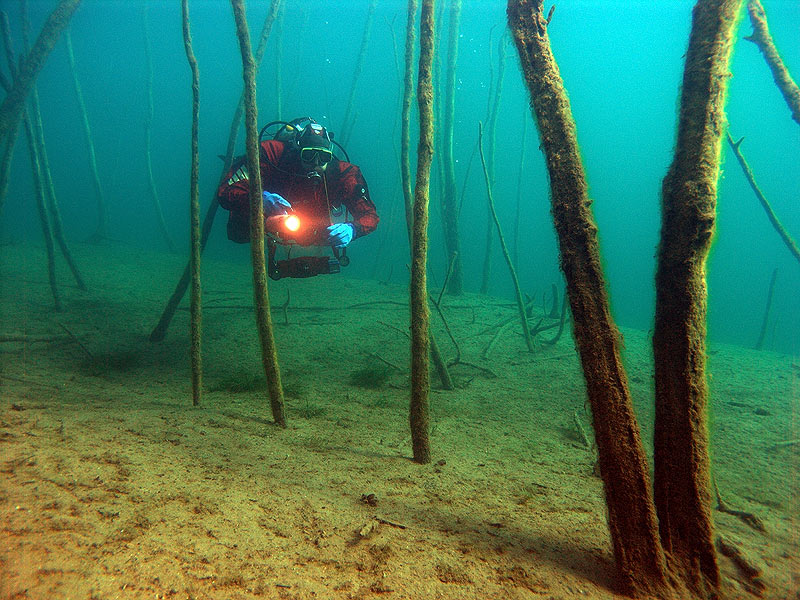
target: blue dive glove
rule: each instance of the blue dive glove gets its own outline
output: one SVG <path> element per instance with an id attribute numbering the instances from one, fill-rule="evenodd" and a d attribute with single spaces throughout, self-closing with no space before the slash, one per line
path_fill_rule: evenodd
<path id="1" fill-rule="evenodd" d="M 264 212 L 267 217 L 271 216 L 288 214 L 286 209 L 291 208 L 291 204 L 285 199 L 281 195 L 268 192 L 269 191 L 263 191 L 263 208 Z"/>
<path id="2" fill-rule="evenodd" d="M 332 246 L 340 248 L 348 245 L 354 237 L 355 233 L 355 229 L 352 223 L 338 223 L 327 227 L 328 239 L 327 243 Z"/>

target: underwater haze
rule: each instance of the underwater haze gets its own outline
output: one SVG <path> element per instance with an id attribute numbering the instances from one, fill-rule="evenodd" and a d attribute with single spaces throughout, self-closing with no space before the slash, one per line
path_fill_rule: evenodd
<path id="1" fill-rule="evenodd" d="M 157 598 L 248 600 L 259 598 L 618 599 L 612 549 L 584 379 L 567 315 L 565 327 L 557 311 L 565 286 L 551 214 L 549 178 L 502 0 L 462 0 L 456 64 L 453 147 L 464 294 L 441 294 L 449 264 L 442 227 L 444 105 L 450 17 L 455 2 L 436 0 L 434 79 L 435 139 L 430 191 L 428 286 L 441 311 L 432 311 L 431 326 L 451 367 L 456 389 L 447 391 L 432 374 L 431 414 L 432 465 L 409 461 L 409 254 L 400 166 L 401 113 L 407 2 L 399 0 L 285 0 L 272 29 L 257 79 L 258 125 L 308 116 L 325 125 L 362 171 L 381 220 L 376 231 L 353 241 L 342 273 L 268 282 L 289 427 L 272 427 L 258 331 L 254 321 L 250 246 L 227 240 L 227 210 L 218 209 L 203 257 L 203 401 L 193 409 L 187 293 L 162 343 L 149 340 L 189 257 L 192 80 L 182 35 L 181 1 L 173 0 L 82 0 L 69 25 L 75 69 L 62 34 L 36 80 L 49 165 L 67 239 L 90 289 L 79 290 L 56 247 L 57 284 L 64 309 L 55 311 L 27 139 L 20 130 L 0 225 L 0 599 Z M 800 428 L 800 265 L 769 221 L 727 142 L 723 141 L 714 240 L 707 264 L 709 423 L 716 532 L 741 555 L 719 554 L 726 598 L 797 599 L 800 588 Z M 681 82 L 694 0 L 559 0 L 547 30 L 574 115 L 615 323 L 619 327 L 634 407 L 651 464 L 654 415 L 652 338 L 662 182 L 674 156 Z M 753 30 L 743 8 L 735 36 L 726 108 L 728 126 L 783 227 L 800 241 L 800 131 L 757 46 L 744 38 Z M 191 36 L 199 70 L 199 189 L 201 218 L 215 204 L 233 115 L 243 91 L 242 61 L 229 0 L 189 0 Z M 542 326 L 529 353 L 520 330 L 512 280 L 494 230 L 488 291 L 481 294 L 487 231 L 487 186 L 477 144 L 481 124 L 494 205 L 525 296 L 532 300 L 529 325 Z M 772 37 L 789 72 L 800 81 L 800 0 L 762 0 Z M 54 0 L 1 1 L 18 59 L 57 4 Z M 109 223 L 107 234 L 98 240 L 98 200 L 81 106 L 83 100 Z M 254 46 L 273 2 L 248 0 L 247 19 Z M 173 247 L 165 240 L 151 192 L 148 164 Z M 411 164 L 415 170 L 419 116 L 412 105 Z M 244 155 L 244 127 L 240 126 L 235 154 Z"/>
<path id="2" fill-rule="evenodd" d="M 660 188 L 674 149 L 679 88 L 691 19 L 692 1 L 655 2 L 559 2 L 549 34 L 572 106 L 595 213 L 615 320 L 621 325 L 648 330 L 653 323 L 655 251 L 658 243 Z M 459 223 L 466 290 L 480 288 L 486 231 L 486 191 L 476 147 L 479 121 L 487 122 L 490 101 L 499 93 L 495 151 L 494 197 L 508 243 L 516 248 L 523 291 L 539 295 L 562 281 L 549 208 L 549 185 L 515 51 L 505 29 L 505 3 L 482 0 L 463 3 L 456 78 L 454 152 L 457 185 L 465 190 Z M 80 6 L 71 24 L 77 74 L 83 89 L 114 239 L 151 248 L 163 245 L 147 186 L 144 131 L 148 98 L 143 3 L 104 0 Z M 800 315 L 796 301 L 800 284 L 799 266 L 771 225 L 726 144 L 719 190 L 716 238 L 708 265 L 710 339 L 752 348 L 759 335 L 772 271 L 778 270 L 765 348 L 789 354 L 800 351 Z M 345 149 L 364 173 L 383 222 L 376 233 L 352 246 L 350 275 L 406 281 L 406 247 L 399 173 L 400 102 L 406 3 L 394 0 L 378 2 L 354 99 L 355 126 Z M 259 123 L 310 115 L 337 133 L 342 127 L 369 3 L 363 2 L 290 2 L 272 34 L 258 78 Z M 750 27 L 744 14 L 733 56 L 727 113 L 733 138 L 745 137 L 741 148 L 785 229 L 799 236 L 800 135 L 756 45 L 742 39 Z M 190 73 L 183 48 L 179 2 L 148 2 L 148 24 L 153 66 L 153 135 L 151 153 L 155 180 L 171 235 L 185 248 L 188 240 L 189 149 L 191 110 Z M 213 198 L 233 112 L 242 89 L 241 62 L 229 2 L 207 0 L 190 3 L 192 32 L 200 73 L 200 190 L 203 209 Z M 79 110 L 63 42 L 57 45 L 38 79 L 45 133 L 67 234 L 76 241 L 90 236 L 96 225 L 96 203 Z M 17 152 L 1 231 L 4 240 L 37 240 L 41 237 L 23 139 Z M 800 3 L 788 0 L 765 3 L 773 36 L 791 73 L 800 71 Z M 430 270 L 433 283 L 444 278 L 446 262 L 438 211 L 439 185 L 435 163 L 431 191 Z M 249 259 L 248 250 L 226 242 L 223 211 L 219 213 L 206 255 Z M 511 298 L 511 286 L 504 260 L 495 243 L 491 294 Z M 437 63 L 446 64 L 448 11 L 439 5 Z M 254 2 L 247 8 L 252 38 L 258 37 L 269 2 Z M 29 2 L 33 31 L 37 30 L 53 3 Z M 17 11 L 11 2 L 8 11 L 16 44 L 21 42 Z M 503 82 L 496 82 L 500 49 L 506 56 Z M 441 105 L 443 89 L 436 85 L 436 101 Z"/>

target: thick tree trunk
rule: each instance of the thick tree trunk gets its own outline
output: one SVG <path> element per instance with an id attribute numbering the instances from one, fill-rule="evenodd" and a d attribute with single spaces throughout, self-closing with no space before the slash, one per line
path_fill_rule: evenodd
<path id="1" fill-rule="evenodd" d="M 662 185 L 662 225 L 656 277 L 656 312 L 653 338 L 656 406 L 654 435 L 655 497 L 662 544 L 684 581 L 698 598 L 712 595 L 719 582 L 719 572 L 713 540 L 706 409 L 708 392 L 705 377 L 706 302 L 707 298 L 705 266 L 714 230 L 720 153 L 724 126 L 724 108 L 733 35 L 742 0 L 699 0 L 695 7 L 683 78 L 676 149 L 674 159 Z"/>
<path id="2" fill-rule="evenodd" d="M 619 583 L 622 591 L 635 597 L 670 595 L 665 558 L 659 542 L 646 459 L 633 410 L 625 372 L 620 358 L 618 333 L 610 314 L 607 294 L 601 266 L 596 229 L 592 214 L 570 106 L 549 42 L 547 31 L 548 21 L 542 13 L 542 0 L 508 0 L 508 20 L 519 54 L 550 176 L 552 211 L 573 319 L 575 341 L 581 360 L 591 407 L 608 512 L 608 518 Z"/>

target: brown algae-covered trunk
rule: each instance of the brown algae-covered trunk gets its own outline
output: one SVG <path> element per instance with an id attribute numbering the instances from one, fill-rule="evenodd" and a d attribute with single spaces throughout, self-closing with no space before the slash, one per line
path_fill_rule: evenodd
<path id="1" fill-rule="evenodd" d="M 160 342 L 165 338 L 167 330 L 176 311 L 190 283 L 191 271 L 191 259 L 187 264 L 178 282 L 149 338 L 150 342 Z M 231 166 L 234 156 L 236 142 L 244 111 L 244 92 L 235 110 L 231 121 L 226 151 L 219 179 L 219 184 L 224 179 Z M 255 57 L 256 64 L 259 65 L 263 56 L 273 24 L 281 5 L 281 0 L 273 0 L 262 27 L 261 35 Z M 211 232 L 217 210 L 219 206 L 216 196 L 217 186 L 214 186 L 214 195 L 205 213 L 201 228 L 200 252 L 203 252 Z"/>
<path id="2" fill-rule="evenodd" d="M 411 313 L 411 386 L 410 421 L 414 461 L 423 464 L 431 462 L 429 436 L 429 393 L 430 389 L 429 358 L 430 345 L 429 334 L 429 312 L 426 279 L 428 239 L 427 235 L 430 174 L 433 151 L 433 93 L 431 76 L 434 48 L 434 25 L 433 0 L 422 0 L 420 31 L 420 51 L 418 81 L 418 101 L 420 120 L 417 169 L 413 215 L 411 282 L 410 291 Z"/>
<path id="3" fill-rule="evenodd" d="M 191 276 L 191 300 L 190 304 L 191 316 L 191 365 L 193 400 L 193 405 L 199 405 L 202 398 L 202 321 L 201 270 L 199 187 L 198 181 L 199 175 L 199 72 L 196 58 L 193 52 L 189 16 L 188 0 L 182 0 L 182 29 L 185 49 L 192 76 L 192 103 L 190 201 L 190 254 Z"/>
<path id="4" fill-rule="evenodd" d="M 608 512 L 608 519 L 619 584 L 622 592 L 638 597 L 669 595 L 665 558 L 659 542 L 646 459 L 619 350 L 619 335 L 610 315 L 607 292 L 601 266 L 596 229 L 592 214 L 570 106 L 547 36 L 548 19 L 542 14 L 542 0 L 508 0 L 508 21 L 520 58 L 550 176 L 552 213 L 559 242 L 562 269 L 565 276 L 573 320 L 575 342 L 580 356 L 591 407 Z"/>
<path id="5" fill-rule="evenodd" d="M 415 39 L 414 27 L 418 3 L 417 0 L 409 0 L 407 11 L 407 25 L 405 55 L 405 63 L 401 127 L 401 172 L 409 246 L 412 247 L 413 223 L 413 201 L 414 193 L 411 182 L 410 151 L 411 107 L 413 99 L 413 62 Z M 442 386 L 446 390 L 453 390 L 454 386 L 446 362 L 442 356 L 433 332 L 429 330 L 429 334 L 431 358 Z"/>
<path id="6" fill-rule="evenodd" d="M 662 185 L 662 224 L 656 278 L 656 309 L 653 342 L 655 369 L 654 490 L 662 545 L 681 577 L 698 597 L 713 595 L 719 583 L 719 572 L 713 540 L 706 409 L 708 392 L 705 376 L 707 290 L 705 265 L 714 230 L 720 154 L 725 121 L 724 106 L 729 75 L 728 68 L 736 22 L 742 0 L 701 0 L 695 5 L 682 85 L 677 140 L 674 158 Z"/>
<path id="7" fill-rule="evenodd" d="M 286 427 L 283 392 L 270 311 L 264 250 L 264 232 L 258 132 L 255 76 L 256 68 L 250 44 L 250 38 L 243 0 L 231 0 L 236 24 L 243 66 L 247 161 L 250 176 L 249 187 L 250 213 L 250 242 L 253 271 L 255 311 L 261 345 L 262 359 L 268 386 L 272 412 L 275 424 Z"/>
<path id="8" fill-rule="evenodd" d="M 766 14 L 759 0 L 748 0 L 747 6 L 751 24 L 753 28 L 753 34 L 744 38 L 757 45 L 770 69 L 774 80 L 791 111 L 793 120 L 800 125 L 800 89 L 791 76 L 775 46 L 769 31 Z"/>
<path id="9" fill-rule="evenodd" d="M 405 62 L 403 86 L 403 96 L 401 114 L 401 175 L 408 235 L 410 244 L 413 221 L 413 199 L 412 180 L 410 160 L 410 145 L 411 109 L 414 95 L 413 88 L 413 63 L 415 40 L 415 21 L 417 9 L 417 0 L 408 0 L 405 52 Z"/>
<path id="10" fill-rule="evenodd" d="M 450 11 L 447 67 L 445 75 L 445 99 L 443 113 L 442 158 L 444 183 L 441 201 L 442 207 L 442 223 L 447 257 L 456 256 L 448 288 L 451 294 L 460 295 L 463 291 L 463 279 L 458 220 L 459 213 L 457 199 L 458 195 L 456 183 L 454 151 L 455 106 L 456 80 L 456 69 L 458 49 L 458 39 L 460 26 L 461 0 L 451 0 Z"/>
<path id="11" fill-rule="evenodd" d="M 22 116 L 25 101 L 47 57 L 57 41 L 61 33 L 80 4 L 80 0 L 61 0 L 56 7 L 47 18 L 37 39 L 26 58 L 22 61 L 12 87 L 5 97 L 0 107 L 0 140 L 4 140 L 17 125 Z"/>

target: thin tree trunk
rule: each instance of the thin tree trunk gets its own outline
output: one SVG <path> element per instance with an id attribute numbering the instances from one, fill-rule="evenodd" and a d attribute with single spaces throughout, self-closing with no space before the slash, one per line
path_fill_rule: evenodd
<path id="1" fill-rule="evenodd" d="M 598 240 L 569 102 L 550 45 L 547 29 L 549 21 L 542 13 L 543 0 L 508 0 L 508 22 L 517 47 L 550 177 L 552 214 L 559 242 L 561 267 L 565 276 L 573 320 L 573 333 L 581 361 L 592 411 L 601 474 L 604 485 L 611 539 L 615 557 L 618 583 L 623 593 L 638 597 L 670 594 L 665 557 L 660 545 L 645 455 L 620 354 L 619 334 L 611 316 L 599 252 Z"/>
<path id="2" fill-rule="evenodd" d="M 772 273 L 768 289 L 766 304 L 762 321 L 762 324 L 758 339 L 754 347 L 757 350 L 762 350 L 769 322 L 769 318 L 774 291 L 778 271 L 776 267 Z"/>
<path id="3" fill-rule="evenodd" d="M 772 207 L 755 180 L 752 170 L 741 152 L 740 148 L 743 138 L 741 138 L 735 143 L 729 133 L 727 133 L 727 139 L 740 165 L 747 180 L 760 203 L 765 211 L 770 222 L 783 241 L 794 258 L 800 262 L 800 250 L 792 237 L 778 218 Z"/>
<path id="4" fill-rule="evenodd" d="M 199 71 L 196 58 L 193 52 L 190 26 L 188 0 L 182 0 L 182 27 L 185 50 L 192 75 L 192 98 L 191 158 L 190 203 L 190 254 L 191 276 L 191 362 L 193 405 L 199 405 L 202 398 L 202 308 L 201 285 L 201 266 L 199 206 L 199 189 L 198 185 L 199 169 L 199 147 L 198 143 L 199 127 Z"/>
<path id="5" fill-rule="evenodd" d="M 455 99 L 456 87 L 456 67 L 458 51 L 458 39 L 460 27 L 461 0 L 451 0 L 450 9 L 448 51 L 448 61 L 445 79 L 445 97 L 443 127 L 443 145 L 442 154 L 444 182 L 441 204 L 446 256 L 456 255 L 448 291 L 452 294 L 459 295 L 463 293 L 463 278 L 458 221 L 457 190 L 455 173 L 454 144 Z"/>
<path id="6" fill-rule="evenodd" d="M 417 0 L 409 0 L 407 19 L 407 32 L 405 52 L 405 67 L 401 127 L 401 173 L 409 247 L 413 247 L 413 203 L 414 195 L 411 184 L 410 149 L 410 117 L 413 98 L 413 63 L 415 39 L 415 18 L 417 10 Z M 431 357 L 443 388 L 451 391 L 454 387 L 446 362 L 443 358 L 433 332 L 429 331 Z"/>
<path id="7" fill-rule="evenodd" d="M 283 55 L 282 51 L 283 47 L 284 17 L 285 13 L 285 4 L 281 5 L 275 21 L 276 33 L 275 56 L 275 92 L 276 111 L 275 118 L 282 121 L 283 109 L 283 74 L 282 69 Z"/>
<path id="8" fill-rule="evenodd" d="M 534 347 L 527 321 L 527 313 L 518 278 L 506 244 L 502 232 L 501 226 L 497 216 L 493 200 L 492 189 L 492 184 L 484 154 L 482 136 L 483 138 L 482 124 L 479 123 L 479 146 L 480 154 L 487 190 L 488 203 L 490 216 L 497 232 L 503 254 L 509 268 L 515 292 L 523 334 L 528 351 L 533 353 Z"/>
<path id="9" fill-rule="evenodd" d="M 761 52 L 771 71 L 775 82 L 789 107 L 794 121 L 800 124 L 800 89 L 791 76 L 775 46 L 769 31 L 765 12 L 759 0 L 748 0 L 747 6 L 753 31 L 751 35 L 743 38 L 756 44 Z"/>
<path id="10" fill-rule="evenodd" d="M 11 89 L 5 97 L 0 108 L 0 141 L 5 139 L 13 130 L 21 118 L 24 111 L 24 103 L 47 57 L 57 41 L 61 32 L 67 25 L 71 17 L 80 4 L 80 0 L 61 0 L 45 22 L 34 46 L 22 62 Z"/>
<path id="11" fill-rule="evenodd" d="M 528 117 L 524 118 L 521 143 L 520 162 L 517 183 L 517 193 L 515 207 L 515 213 L 513 237 L 513 263 L 518 269 L 519 261 L 519 228 L 521 213 L 522 185 L 522 176 L 524 172 L 526 143 L 527 130 L 528 126 Z"/>
<path id="12" fill-rule="evenodd" d="M 5 147 L 0 166 L 0 218 L 2 215 L 3 209 L 10 179 L 11 165 L 14 149 L 19 132 L 20 126 L 19 120 L 16 125 L 11 129 L 5 140 Z M 13 57 L 13 48 L 11 42 L 11 37 L 9 21 L 7 15 L 4 11 L 0 11 L 0 27 L 5 49 L 6 57 L 8 63 L 13 77 L 16 71 L 16 63 Z M 6 92 L 10 91 L 12 84 L 1 74 L 3 83 L 3 87 Z"/>
<path id="13" fill-rule="evenodd" d="M 37 208 L 39 215 L 46 251 L 49 282 L 54 301 L 55 312 L 60 312 L 62 308 L 61 298 L 58 290 L 55 265 L 55 254 L 53 236 L 46 205 L 45 196 L 41 172 L 41 165 L 34 133 L 29 117 L 23 111 L 23 123 L 25 128 L 28 144 L 34 184 Z"/>
<path id="14" fill-rule="evenodd" d="M 366 55 L 369 42 L 374 13 L 377 5 L 377 0 L 371 0 L 368 9 L 364 30 L 351 85 L 344 118 L 342 123 L 341 134 L 342 144 L 346 146 L 355 122 L 357 115 L 351 117 L 355 102 L 355 96 L 358 82 Z"/>
<path id="15" fill-rule="evenodd" d="M 97 204 L 97 229 L 90 239 L 95 242 L 99 242 L 108 238 L 108 211 L 97 166 L 95 149 L 90 125 L 81 86 L 78 78 L 69 30 L 66 30 L 65 37 L 71 74 L 76 95 L 89 154 L 89 163 L 92 174 Z"/>
<path id="16" fill-rule="evenodd" d="M 250 175 L 249 184 L 250 216 L 250 242 L 253 271 L 255 312 L 261 345 L 262 361 L 268 385 L 272 412 L 276 424 L 286 427 L 282 385 L 271 317 L 264 250 L 264 231 L 262 189 L 260 169 L 260 153 L 258 135 L 258 120 L 256 98 L 256 63 L 251 50 L 249 33 L 243 0 L 231 0 L 236 25 L 243 65 L 246 140 L 248 171 Z"/>
<path id="17" fill-rule="evenodd" d="M 423 464 L 431 462 L 429 434 L 430 425 L 429 406 L 430 377 L 429 372 L 429 310 L 426 278 L 427 260 L 427 236 L 430 174 L 433 151 L 433 94 L 431 73 L 434 50 L 434 0 L 422 0 L 420 35 L 420 50 L 417 94 L 420 117 L 420 128 L 413 217 L 410 300 L 411 304 L 411 386 L 410 421 L 414 461 Z"/>
<path id="18" fill-rule="evenodd" d="M 705 376 L 706 350 L 706 261 L 714 230 L 720 154 L 725 117 L 724 110 L 729 73 L 728 69 L 740 0 L 699 0 L 693 11 L 693 20 L 683 77 L 676 149 L 673 161 L 662 185 L 662 224 L 656 278 L 656 309 L 653 342 L 655 367 L 654 490 L 662 544 L 682 578 L 697 597 L 712 597 L 719 584 L 719 570 L 713 538 L 706 411 L 708 392 Z"/>
<path id="19" fill-rule="evenodd" d="M 413 85 L 413 66 L 415 39 L 415 21 L 418 4 L 417 0 L 408 0 L 405 53 L 405 64 L 401 118 L 401 174 L 407 229 L 410 245 L 412 236 L 413 220 L 413 203 L 414 193 L 412 189 L 412 178 L 410 160 L 410 139 L 411 109 L 414 96 Z"/>
<path id="20" fill-rule="evenodd" d="M 176 251 L 175 245 L 169 233 L 155 183 L 152 165 L 152 129 L 154 114 L 153 85 L 153 67 L 149 28 L 149 4 L 145 2 L 143 10 L 144 44 L 147 78 L 147 115 L 145 121 L 145 155 L 150 195 L 163 239 L 172 253 Z"/>
<path id="21" fill-rule="evenodd" d="M 159 342 L 163 340 L 173 317 L 189 285 L 191 274 L 191 265 L 188 261 L 181 276 L 157 324 L 149 336 L 150 342 Z M 244 92 L 240 99 L 231 121 L 227 146 L 219 180 L 220 184 L 231 167 L 239 129 L 244 112 Z M 261 62 L 267 43 L 271 29 L 281 4 L 283 0 L 272 0 L 272 5 L 265 19 L 255 57 L 257 66 Z M 204 250 L 219 206 L 217 199 L 215 186 L 214 194 L 205 214 L 202 225 L 200 248 L 201 254 Z"/>
<path id="22" fill-rule="evenodd" d="M 57 284 L 55 261 L 55 254 L 52 230 L 46 204 L 41 162 L 39 154 L 40 149 L 31 121 L 28 116 L 23 104 L 23 110 L 21 115 L 27 139 L 38 212 L 46 250 L 49 283 L 54 301 L 54 307 L 57 312 L 63 310 Z M 16 82 L 19 76 L 11 38 L 7 15 L 2 12 L 2 32 L 6 56 L 10 72 Z M 13 126 L 12 135 L 8 136 L 6 157 L 10 165 L 4 165 L 4 170 L 10 168 L 11 152 L 20 124 L 18 119 Z M 26 5 L 22 6 L 24 26 L 23 33 L 27 47 L 27 31 L 28 27 Z M 9 95 L 12 88 L 12 84 L 5 82 Z M 7 178 L 5 185 L 7 187 Z"/>
<path id="23" fill-rule="evenodd" d="M 44 188 L 46 204 L 50 218 L 50 222 L 54 239 L 58 244 L 64 258 L 67 263 L 79 289 L 86 291 L 87 287 L 72 254 L 63 232 L 63 224 L 51 172 L 49 166 L 49 161 L 46 149 L 37 89 L 35 84 L 31 91 L 30 109 L 28 113 L 33 126 L 39 161 L 40 174 Z"/>
<path id="24" fill-rule="evenodd" d="M 487 126 L 488 148 L 486 154 L 486 173 L 492 187 L 495 185 L 496 126 L 503 84 L 506 58 L 504 40 L 502 33 L 498 45 L 498 74 L 497 81 L 493 94 L 490 90 L 491 103 L 488 112 Z M 494 207 L 490 206 L 487 215 L 487 224 L 485 240 L 485 252 L 480 293 L 488 294 L 491 276 L 491 266 L 493 250 L 493 241 L 496 215 L 492 213 Z"/>

